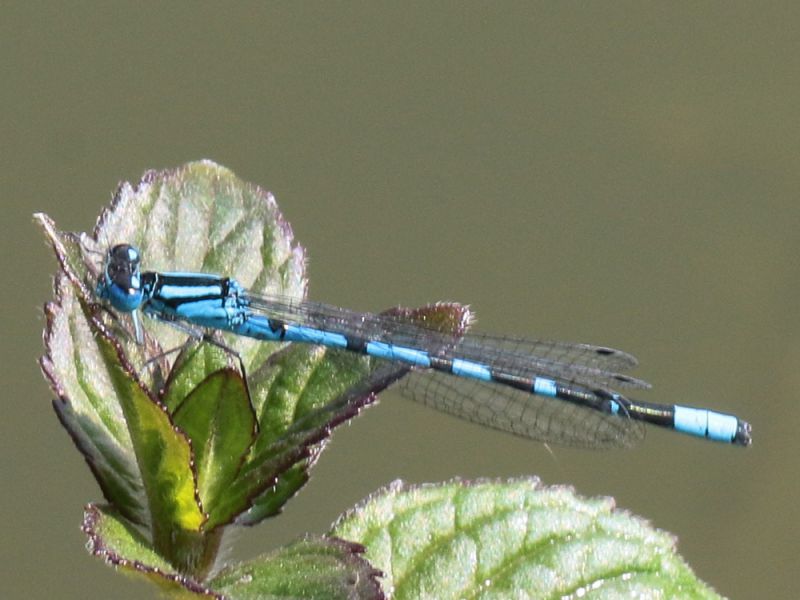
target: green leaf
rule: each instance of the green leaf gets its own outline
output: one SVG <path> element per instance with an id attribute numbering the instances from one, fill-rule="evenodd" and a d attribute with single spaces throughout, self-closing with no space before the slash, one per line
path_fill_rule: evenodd
<path id="1" fill-rule="evenodd" d="M 115 400 L 111 377 L 103 358 L 102 343 L 94 334 L 89 322 L 97 312 L 86 300 L 90 293 L 70 268 L 79 252 L 79 242 L 74 236 L 58 234 L 52 221 L 42 214 L 39 221 L 50 238 L 62 267 L 54 282 L 55 300 L 45 306 L 46 324 L 44 340 L 47 351 L 40 362 L 44 374 L 57 396 L 53 406 L 60 420 L 83 455 L 99 484 L 106 499 L 119 508 L 126 518 L 143 525 L 148 525 L 150 521 L 145 492 L 134 453 L 132 440 L 125 424 L 121 405 Z"/>
<path id="2" fill-rule="evenodd" d="M 192 390 L 175 411 L 173 415 L 174 422 L 189 438 L 192 444 L 200 500 L 207 511 L 214 512 L 221 496 L 228 493 L 228 487 L 235 477 L 253 440 L 256 425 L 245 383 L 238 372 L 230 369 L 223 369 L 213 373 Z"/>
<path id="3" fill-rule="evenodd" d="M 208 375 L 227 367 L 238 366 L 229 354 L 216 345 L 193 340 L 188 340 L 177 357 L 170 370 L 168 380 L 160 399 L 172 414 L 177 408 Z"/>
<path id="4" fill-rule="evenodd" d="M 138 347 L 130 337 L 130 319 L 126 316 L 114 317 L 93 307 L 93 289 L 106 251 L 112 244 L 125 241 L 137 244 L 144 253 L 147 268 L 165 270 L 203 270 L 234 275 L 256 293 L 269 292 L 300 298 L 305 292 L 303 249 L 293 243 L 291 229 L 281 216 L 272 195 L 258 187 L 241 181 L 230 171 L 206 160 L 172 170 L 147 172 L 139 185 L 121 184 L 110 208 L 102 212 L 92 236 L 61 233 L 46 215 L 35 215 L 54 247 L 62 270 L 56 279 L 56 301 L 47 305 L 46 354 L 41 360 L 42 369 L 58 397 L 53 406 L 89 465 L 107 500 L 119 508 L 127 518 L 144 525 L 151 524 L 144 489 L 129 433 L 89 322 L 90 315 L 102 320 L 115 334 L 129 364 L 148 390 L 162 389 L 170 364 L 166 355 L 150 365 L 147 361 L 183 344 L 187 334 L 153 321 L 146 324 L 146 347 Z M 235 348 L 255 368 L 278 346 L 229 336 L 225 343 Z M 212 371 L 194 374 L 197 383 Z M 181 391 L 187 394 L 191 384 L 185 382 Z"/>
<path id="5" fill-rule="evenodd" d="M 91 237 L 59 233 L 46 215 L 37 216 L 52 242 L 64 272 L 88 307 L 93 300 L 92 291 L 108 246 L 126 241 L 141 248 L 144 269 L 164 271 L 200 271 L 232 275 L 253 293 L 278 294 L 288 298 L 303 298 L 306 288 L 303 249 L 293 243 L 291 229 L 282 218 L 270 193 L 236 178 L 230 171 L 206 160 L 172 170 L 146 173 L 139 185 L 121 184 L 110 208 L 103 211 Z M 223 485 L 218 482 L 205 487 L 214 468 L 203 471 L 201 497 L 208 501 L 208 531 L 236 518 L 234 511 L 250 510 L 238 522 L 251 525 L 276 512 L 308 479 L 308 472 L 332 428 L 374 401 L 373 394 L 403 375 L 408 369 L 396 365 L 390 374 L 385 365 L 364 356 L 298 344 L 280 351 L 281 345 L 250 340 L 230 334 L 220 334 L 221 343 L 237 352 L 246 365 L 258 427 L 258 434 L 233 485 L 227 488 L 225 502 L 210 500 Z M 137 374 L 143 390 L 160 390 L 157 397 L 171 414 L 209 374 L 237 362 L 214 345 L 187 341 L 187 333 L 149 319 L 145 325 L 145 348 L 134 343 L 128 318 L 92 308 L 92 316 L 114 332 L 128 370 Z M 103 455 L 104 438 L 93 446 L 68 417 L 73 398 L 100 384 L 92 380 L 94 357 L 68 337 L 78 329 L 91 338 L 86 316 L 72 304 L 66 316 L 77 324 L 65 332 L 66 344 L 76 346 L 70 355 L 50 343 L 43 363 L 65 361 L 67 370 L 85 364 L 86 381 L 65 378 L 58 371 L 49 378 L 63 400 L 62 418 L 86 456 L 109 500 L 120 508 L 128 518 L 144 524 L 150 523 L 141 499 L 143 486 L 132 458 L 133 451 L 112 386 L 106 385 L 92 395 L 97 413 L 114 409 L 105 424 L 118 439 L 123 459 L 127 453 L 128 466 L 119 470 L 123 479 L 116 482 L 114 465 L 123 462 L 120 457 Z M 456 305 L 438 305 L 415 312 L 396 309 L 389 314 L 458 334 L 468 321 L 468 310 Z M 109 466 L 94 466 L 98 454 Z M 243 422 L 250 415 L 238 415 L 231 419 Z M 199 444 L 201 436 L 196 432 L 190 437 Z M 230 476 L 229 464 L 221 481 Z M 176 359 L 171 350 L 182 348 Z"/>
<path id="6" fill-rule="evenodd" d="M 374 403 L 377 393 L 398 380 L 408 371 L 408 367 L 366 357 L 349 352 L 296 344 L 275 353 L 263 367 L 250 377 L 250 386 L 260 427 L 249 457 L 225 497 L 232 504 L 210 514 L 207 528 L 225 524 L 237 514 L 237 524 L 252 525 L 279 512 L 282 506 L 308 479 L 308 471 L 317 459 L 323 443 L 335 427 L 357 415 L 362 409 Z M 393 309 L 384 314 L 417 323 L 425 323 L 429 328 L 450 333 L 457 339 L 471 322 L 471 314 L 467 307 L 455 304 L 442 303 L 414 309 Z M 247 505 L 239 504 L 239 498 L 247 498 Z"/>
<path id="7" fill-rule="evenodd" d="M 129 317 L 98 309 L 92 292 L 109 245 L 126 241 L 139 245 L 145 256 L 145 268 L 165 270 L 202 270 L 234 275 L 256 293 L 270 292 L 300 298 L 305 292 L 303 249 L 293 243 L 291 228 L 282 218 L 272 195 L 258 187 L 241 181 L 232 172 L 207 160 L 171 170 L 146 173 L 139 185 L 121 184 L 110 207 L 102 212 L 92 236 L 60 232 L 45 214 L 35 215 L 53 246 L 62 271 L 56 276 L 56 301 L 47 305 L 46 354 L 41 360 L 43 371 L 57 395 L 55 411 L 85 457 L 107 499 L 132 521 L 152 527 L 149 510 L 147 496 L 134 446 L 106 359 L 115 360 L 96 337 L 92 318 L 112 331 L 127 369 L 141 384 L 141 391 L 164 389 L 168 372 L 172 377 L 166 399 L 174 409 L 195 385 L 230 359 L 219 360 L 219 350 L 202 343 L 198 352 L 209 359 L 198 369 L 199 360 L 187 360 L 183 351 L 181 369 L 170 374 L 172 355 L 164 352 L 184 345 L 186 333 L 154 321 L 147 321 L 144 348 L 133 342 Z M 235 349 L 254 369 L 280 346 L 228 336 L 225 343 Z M 192 455 L 183 451 L 181 460 Z"/>
<path id="8" fill-rule="evenodd" d="M 249 378 L 260 428 L 250 456 L 236 484 L 252 496 L 268 490 L 253 499 L 251 508 L 237 519 L 237 523 L 251 525 L 277 513 L 281 507 L 308 479 L 308 471 L 319 454 L 318 443 L 326 438 L 333 427 L 351 418 L 375 399 L 373 395 L 399 379 L 408 371 L 407 367 L 365 357 L 349 352 L 294 344 L 273 355 L 267 363 Z M 452 334 L 455 340 L 463 334 L 471 320 L 471 313 L 465 306 L 449 303 L 441 303 L 414 309 L 395 308 L 382 314 L 429 327 L 434 330 Z M 293 455 L 283 445 L 291 438 L 304 451 L 291 460 L 297 461 L 291 469 L 282 471 L 277 478 L 265 466 L 279 466 Z"/>
<path id="9" fill-rule="evenodd" d="M 310 480 L 310 470 L 320 453 L 312 450 L 309 458 L 300 461 L 280 474 L 273 486 L 260 495 L 251 500 L 249 510 L 237 516 L 236 521 L 237 525 L 253 526 L 267 518 L 275 516 L 281 512 L 284 505 Z"/>
<path id="10" fill-rule="evenodd" d="M 103 361 L 114 389 L 114 396 L 121 405 L 148 500 L 154 546 L 175 565 L 185 566 L 182 554 L 183 537 L 199 531 L 205 519 L 197 497 L 195 475 L 192 468 L 193 458 L 189 440 L 173 423 L 165 407 L 150 396 L 126 363 L 122 348 L 114 341 L 100 322 L 92 318 L 91 324 L 99 344 Z"/>
<path id="11" fill-rule="evenodd" d="M 314 346 L 266 343 L 217 332 L 218 344 L 235 352 L 224 352 L 216 345 L 198 341 L 197 334 L 151 320 L 144 325 L 144 346 L 134 343 L 131 318 L 98 306 L 93 291 L 108 247 L 125 241 L 141 248 L 144 270 L 209 272 L 233 276 L 254 294 L 278 295 L 289 299 L 305 297 L 304 251 L 293 242 L 291 229 L 283 220 L 271 195 L 205 160 L 172 170 L 146 173 L 139 185 L 121 184 L 110 207 L 102 213 L 91 236 L 60 232 L 46 215 L 36 216 L 54 247 L 61 269 L 56 278 L 56 301 L 47 306 L 48 327 L 42 367 L 58 397 L 56 410 L 92 469 L 106 497 L 126 519 L 150 529 L 152 546 L 180 571 L 200 578 L 210 569 L 225 525 L 235 522 L 251 525 L 277 512 L 305 482 L 332 429 L 374 402 L 375 394 L 407 372 L 408 367 Z M 456 305 L 439 305 L 414 311 L 392 310 L 398 319 L 422 322 L 458 337 L 468 322 L 469 310 Z M 241 380 L 232 370 L 245 365 L 253 403 L 249 403 Z"/>
<path id="12" fill-rule="evenodd" d="M 365 600 L 385 598 L 376 579 L 381 574 L 359 555 L 364 551 L 361 546 L 333 538 L 308 536 L 303 539 L 253 560 L 225 569 L 207 583 L 210 588 L 231 600 L 290 600 L 309 599 L 344 600 L 357 598 Z"/>
<path id="13" fill-rule="evenodd" d="M 150 526 L 155 547 L 174 564 L 186 566 L 185 560 L 193 561 L 198 552 L 193 546 L 188 557 L 183 555 L 184 548 L 198 543 L 187 543 L 187 537 L 195 537 L 205 518 L 197 499 L 191 449 L 187 438 L 174 427 L 164 406 L 149 394 L 128 361 L 122 345 L 102 322 L 100 309 L 90 301 L 90 293 L 73 267 L 70 257 L 76 254 L 75 248 L 80 242 L 76 236 L 59 234 L 47 217 L 41 216 L 40 221 L 50 236 L 63 270 L 56 279 L 57 301 L 47 305 L 48 323 L 45 339 L 48 352 L 42 360 L 43 369 L 61 398 L 53 405 L 89 463 L 107 498 L 115 504 L 121 513 L 134 522 Z M 112 473 L 114 457 L 121 468 L 121 474 Z M 109 448 L 106 443 L 122 442 Z"/>
<path id="14" fill-rule="evenodd" d="M 233 276 L 253 293 L 282 295 L 288 298 L 304 298 L 307 282 L 304 276 L 304 250 L 294 242 L 291 228 L 281 215 L 272 194 L 255 185 L 242 181 L 229 170 L 210 161 L 198 161 L 170 170 L 146 172 L 139 184 L 121 183 L 110 207 L 103 210 L 91 235 L 79 235 L 60 232 L 45 214 L 34 215 L 54 246 L 60 264 L 74 285 L 82 285 L 82 296 L 88 301 L 93 300 L 93 290 L 107 250 L 114 244 L 125 242 L 137 245 L 142 252 L 144 270 L 206 272 Z M 132 327 L 129 316 L 100 315 L 108 327 L 115 331 L 128 359 L 149 389 L 161 389 L 175 355 L 162 353 L 183 347 L 187 333 L 166 324 L 148 320 L 144 327 L 147 346 L 139 347 L 131 337 Z M 223 333 L 224 344 L 240 353 L 249 371 L 257 368 L 280 346 Z M 209 369 L 197 381 L 211 373 Z M 70 398 L 74 390 L 66 389 Z M 154 365 L 153 357 L 161 357 Z"/>
<path id="15" fill-rule="evenodd" d="M 356 415 L 361 409 L 375 402 L 375 389 L 381 389 L 396 380 L 398 371 L 396 365 L 384 365 L 373 374 L 328 403 L 298 419 L 278 440 L 265 446 L 251 455 L 227 490 L 217 507 L 209 513 L 208 521 L 205 526 L 209 530 L 228 523 L 250 507 L 259 496 L 272 489 L 280 490 L 283 498 L 287 498 L 294 492 L 286 485 L 305 481 L 291 468 L 301 464 L 307 466 L 313 463 L 320 446 L 330 435 L 332 429 Z M 241 525 L 254 523 L 252 515 L 243 514 L 238 521 Z M 278 508 L 274 494 L 266 502 L 272 507 L 272 514 Z M 289 473 L 290 479 L 282 480 L 283 475 Z"/>
<path id="16" fill-rule="evenodd" d="M 209 589 L 188 577 L 181 575 L 153 549 L 143 534 L 129 521 L 124 518 L 113 507 L 90 505 L 85 508 L 82 530 L 89 537 L 88 550 L 108 563 L 131 574 L 141 576 L 156 584 L 172 598 L 206 598 L 215 596 Z"/>
<path id="17" fill-rule="evenodd" d="M 175 574 L 173 567 L 160 556 L 153 548 L 145 536 L 136 528 L 134 524 L 126 520 L 114 507 L 90 504 L 85 507 L 84 514 L 84 522 L 82 528 L 90 539 L 89 551 L 96 555 L 111 556 L 116 564 L 124 562 L 138 562 L 142 564 L 169 574 Z"/>
<path id="18" fill-rule="evenodd" d="M 95 260 L 102 262 L 102 254 L 114 243 L 129 242 L 141 249 L 144 270 L 161 271 L 202 272 L 233 276 L 247 289 L 256 294 L 276 294 L 292 298 L 305 297 L 307 282 L 304 275 L 304 250 L 294 242 L 291 227 L 283 218 L 272 194 L 255 185 L 242 181 L 232 171 L 210 161 L 190 162 L 175 169 L 147 172 L 136 186 L 126 183 L 120 184 L 110 208 L 102 211 L 92 236 L 84 241 L 101 253 Z M 223 343 L 241 355 L 249 371 L 259 367 L 280 345 L 252 340 L 231 334 L 222 334 Z M 144 329 L 166 350 L 181 347 L 187 337 L 184 332 L 164 324 L 149 321 Z"/>
<path id="19" fill-rule="evenodd" d="M 672 597 L 717 598 L 711 589 L 698 580 L 675 551 L 673 537 L 622 511 L 615 510 L 612 499 L 587 499 L 576 496 L 571 489 L 560 487 L 543 488 L 534 478 L 508 481 L 457 481 L 436 485 L 412 486 L 396 481 L 344 515 L 334 525 L 330 534 L 366 545 L 366 558 L 385 573 L 384 587 L 395 599 L 433 597 L 441 600 L 466 597 L 493 598 L 523 597 L 531 598 L 576 597 L 607 598 L 630 597 Z"/>

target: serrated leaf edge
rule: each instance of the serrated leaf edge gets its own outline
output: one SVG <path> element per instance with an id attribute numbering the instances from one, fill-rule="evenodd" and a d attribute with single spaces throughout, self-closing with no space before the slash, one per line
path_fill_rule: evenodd
<path id="1" fill-rule="evenodd" d="M 220 600 L 225 600 L 225 597 L 212 591 L 193 579 L 178 573 L 167 572 L 158 567 L 145 564 L 138 560 L 132 560 L 123 557 L 107 546 L 102 536 L 97 530 L 97 523 L 103 516 L 98 507 L 93 504 L 87 504 L 84 510 L 84 518 L 81 529 L 88 536 L 87 549 L 91 554 L 104 560 L 107 564 L 116 567 L 130 568 L 141 573 L 156 575 L 164 579 L 175 583 L 194 593 L 199 594 Z"/>

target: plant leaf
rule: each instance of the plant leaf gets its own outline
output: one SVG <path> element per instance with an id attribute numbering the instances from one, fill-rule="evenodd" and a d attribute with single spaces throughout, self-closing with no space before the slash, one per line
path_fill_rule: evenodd
<path id="1" fill-rule="evenodd" d="M 45 306 L 46 324 L 44 339 L 46 351 L 40 362 L 44 374 L 57 396 L 53 403 L 54 409 L 88 464 L 108 501 L 120 508 L 126 518 L 143 525 L 150 525 L 143 484 L 134 454 L 132 440 L 125 425 L 121 406 L 113 397 L 114 391 L 101 349 L 102 342 L 94 336 L 90 321 L 96 311 L 86 300 L 90 294 L 72 268 L 79 263 L 80 247 L 76 236 L 59 234 L 51 220 L 43 214 L 36 217 L 52 244 L 62 269 L 54 279 L 55 300 Z"/>
<path id="2" fill-rule="evenodd" d="M 255 452 L 244 465 L 215 509 L 209 512 L 209 517 L 205 526 L 208 530 L 227 524 L 250 507 L 259 496 L 272 489 L 281 490 L 285 499 L 293 493 L 286 489 L 288 483 L 301 483 L 305 480 L 292 471 L 290 480 L 282 481 L 281 477 L 297 464 L 305 464 L 306 468 L 313 463 L 322 443 L 329 437 L 332 429 L 356 415 L 363 408 L 373 403 L 376 398 L 374 390 L 381 389 L 397 379 L 398 368 L 394 365 L 384 365 L 371 376 L 349 389 L 337 398 L 296 421 L 280 439 Z M 241 524 L 253 524 L 253 520 L 245 514 L 237 521 Z M 275 508 L 275 496 L 268 501 Z"/>
<path id="3" fill-rule="evenodd" d="M 575 597 L 609 598 L 628 597 L 670 597 L 717 598 L 711 589 L 698 580 L 675 551 L 673 538 L 623 511 L 615 510 L 612 499 L 585 499 L 562 487 L 543 488 L 535 478 L 506 481 L 452 481 L 445 484 L 414 486 L 395 481 L 338 519 L 330 534 L 366 545 L 366 558 L 385 573 L 384 587 L 395 599 L 433 597 L 440 599 L 472 597 L 489 598 L 523 597 L 528 598 Z"/>
<path id="4" fill-rule="evenodd" d="M 256 292 L 271 292 L 300 298 L 305 292 L 303 249 L 293 243 L 291 229 L 282 218 L 270 193 L 240 180 L 228 170 L 205 160 L 172 170 L 147 172 L 139 185 L 120 184 L 111 207 L 102 212 L 92 237 L 60 232 L 45 214 L 35 216 L 53 245 L 61 270 L 56 279 L 56 301 L 47 305 L 46 354 L 41 360 L 43 371 L 59 398 L 54 403 L 58 416 L 85 457 L 107 500 L 119 508 L 129 520 L 151 526 L 145 491 L 132 441 L 101 347 L 89 322 L 92 317 L 117 333 L 116 339 L 129 370 L 138 374 L 143 390 L 162 390 L 171 358 L 162 352 L 183 345 L 186 333 L 157 322 L 147 322 L 144 349 L 133 342 L 127 316 L 116 316 L 95 306 L 93 290 L 108 245 L 125 241 L 138 244 L 145 254 L 146 268 L 206 270 L 235 275 Z M 211 359 L 200 369 L 185 369 L 175 374 L 169 400 L 176 406 L 195 385 L 219 366 L 219 359 Z M 226 342 L 254 366 L 280 346 L 230 336 Z M 212 355 L 207 343 L 201 345 L 203 355 Z M 147 362 L 158 356 L 155 366 Z"/>
<path id="5" fill-rule="evenodd" d="M 207 583 L 210 588 L 231 600 L 247 600 L 352 599 L 377 600 L 385 597 L 376 578 L 381 574 L 360 556 L 364 547 L 335 538 L 307 536 L 302 539 L 256 559 L 225 569 Z"/>
<path id="6" fill-rule="evenodd" d="M 61 398 L 53 405 L 88 461 L 106 496 L 123 514 L 134 522 L 151 526 L 155 548 L 180 565 L 179 551 L 184 534 L 198 532 L 205 518 L 197 500 L 191 450 L 188 440 L 172 423 L 165 407 L 149 395 L 129 363 L 121 343 L 113 337 L 101 319 L 101 310 L 90 301 L 90 294 L 79 274 L 73 271 L 75 250 L 81 242 L 75 235 L 57 233 L 52 221 L 41 215 L 39 219 L 50 237 L 63 270 L 56 279 L 56 302 L 47 305 L 48 323 L 45 339 L 47 352 L 42 361 L 43 370 Z M 118 476 L 113 471 L 115 457 L 122 470 Z M 146 496 L 146 508 L 141 496 Z"/>
<path id="7" fill-rule="evenodd" d="M 354 416 L 362 408 L 372 403 L 374 394 L 395 382 L 408 372 L 408 367 L 371 359 L 349 352 L 294 344 L 276 353 L 249 379 L 256 412 L 259 417 L 259 431 L 250 456 L 242 472 L 240 484 L 252 494 L 266 492 L 252 500 L 252 507 L 237 519 L 237 523 L 251 525 L 277 513 L 281 507 L 308 479 L 308 471 L 318 456 L 320 448 L 314 446 L 327 437 L 331 429 Z M 383 314 L 399 317 L 435 330 L 452 334 L 455 340 L 462 335 L 472 319 L 468 307 L 450 303 L 440 303 L 415 309 L 393 309 Z M 308 458 L 297 454 L 295 465 L 279 474 L 266 473 L 261 467 L 262 463 L 290 457 L 284 447 L 288 436 L 307 450 Z M 274 481 L 273 485 L 263 485 Z"/>
<path id="8" fill-rule="evenodd" d="M 121 184 L 109 209 L 103 211 L 91 236 L 61 233 L 45 215 L 37 216 L 54 246 L 62 271 L 63 297 L 74 291 L 80 301 L 61 307 L 72 327 L 61 327 L 64 339 L 60 345 L 49 343 L 43 365 L 62 401 L 59 413 L 92 467 L 107 497 L 128 519 L 153 527 L 157 548 L 169 551 L 163 544 L 197 530 L 200 507 L 187 509 L 201 498 L 209 517 L 202 530 L 208 532 L 239 517 L 238 523 L 253 524 L 276 512 L 303 485 L 332 428 L 350 418 L 374 401 L 375 394 L 409 370 L 353 353 L 302 345 L 287 346 L 250 340 L 230 334 L 219 334 L 219 343 L 234 350 L 247 367 L 253 408 L 245 407 L 239 392 L 226 405 L 226 423 L 239 423 L 228 431 L 223 425 L 220 395 L 196 389 L 223 380 L 207 379 L 215 371 L 240 364 L 227 352 L 189 336 L 187 332 L 153 321 L 146 322 L 144 348 L 133 341 L 128 317 L 97 308 L 92 291 L 108 246 L 125 241 L 141 248 L 145 270 L 214 272 L 234 276 L 254 294 L 267 293 L 303 298 L 305 291 L 303 250 L 293 243 L 291 230 L 281 217 L 272 195 L 235 177 L 229 170 L 204 160 L 172 170 L 147 172 L 139 185 Z M 391 314 L 460 336 L 469 321 L 469 310 L 457 305 L 438 305 L 415 310 L 394 309 Z M 93 392 L 86 403 L 106 429 L 96 443 L 69 411 L 74 411 L 73 400 L 88 390 Z M 197 461 L 201 486 L 191 501 L 185 484 L 191 480 L 191 465 L 177 477 L 178 462 L 191 463 Z M 99 331 L 112 348 L 90 341 L 87 350 L 71 336 L 78 330 L 85 338 L 96 338 Z M 164 485 L 176 485 L 181 491 L 173 506 L 164 506 Z M 170 419 L 174 414 L 198 449 L 197 457 Z M 244 432 L 249 430 L 252 410 L 259 424 L 249 451 Z M 148 507 L 160 522 L 152 524 L 143 496 L 162 504 Z M 160 457 L 158 446 L 174 446 L 176 456 Z M 105 452 L 108 437 L 119 446 L 116 454 Z M 129 432 L 123 417 L 134 419 L 137 430 Z M 147 419 L 140 401 L 147 397 L 151 405 Z M 98 382 L 93 381 L 95 364 L 103 365 Z M 65 361 L 64 370 L 48 369 L 58 360 Z M 131 396 L 123 401 L 113 396 L 120 391 Z M 69 374 L 81 370 L 87 381 Z M 148 469 L 143 481 L 139 466 Z M 171 460 L 169 470 L 158 472 Z"/>
<path id="9" fill-rule="evenodd" d="M 176 565 L 185 566 L 181 555 L 185 547 L 184 536 L 198 532 L 205 519 L 198 497 L 190 442 L 183 432 L 175 427 L 165 406 L 149 396 L 125 360 L 123 351 L 97 319 L 91 319 L 90 323 L 98 341 L 102 356 L 114 390 L 113 396 L 121 405 L 148 500 L 154 547 Z"/>
<path id="10" fill-rule="evenodd" d="M 130 435 L 124 424 L 121 406 L 115 401 L 108 401 L 113 395 L 113 387 L 103 361 L 100 348 L 101 342 L 95 338 L 86 318 L 88 307 L 77 300 L 73 288 L 64 276 L 59 276 L 56 281 L 57 301 L 49 303 L 45 308 L 47 319 L 45 342 L 50 350 L 41 360 L 42 369 L 59 397 L 52 402 L 56 413 L 88 464 L 108 501 L 118 507 L 128 519 L 143 525 L 150 524 L 150 515 L 146 505 L 146 497 Z"/>
<path id="11" fill-rule="evenodd" d="M 222 369 L 211 374 L 191 391 L 173 413 L 173 421 L 188 437 L 192 444 L 199 496 L 205 510 L 213 512 L 221 496 L 228 494 L 228 487 L 235 477 L 253 440 L 256 425 L 245 383 L 240 374 L 232 369 Z"/>
<path id="12" fill-rule="evenodd" d="M 201 271 L 233 275 L 254 294 L 267 293 L 303 298 L 305 289 L 303 249 L 293 244 L 291 229 L 282 218 L 271 194 L 236 178 L 230 171 L 206 160 L 168 171 L 148 172 L 136 187 L 121 183 L 111 207 L 103 212 L 91 237 L 61 234 L 45 216 L 38 216 L 55 247 L 68 238 L 72 244 L 67 251 L 58 253 L 60 264 L 87 304 L 93 300 L 91 289 L 100 271 L 105 250 L 112 244 L 126 242 L 140 247 L 145 270 Z M 274 513 L 308 480 L 308 472 L 333 426 L 351 417 L 374 400 L 372 395 L 408 371 L 397 365 L 391 374 L 386 366 L 364 356 L 297 344 L 277 352 L 281 345 L 250 340 L 230 334 L 220 334 L 221 343 L 235 350 L 246 364 L 259 431 L 225 503 L 204 507 L 210 511 L 209 528 L 230 522 L 236 515 L 230 511 L 252 509 L 238 521 L 250 525 Z M 187 333 L 157 322 L 146 322 L 144 349 L 133 342 L 125 316 L 113 318 L 106 312 L 96 311 L 96 318 L 118 333 L 116 342 L 145 389 L 164 390 L 159 397 L 171 414 L 210 373 L 237 362 L 213 345 L 186 342 Z M 468 321 L 468 309 L 455 305 L 439 305 L 415 311 L 394 310 L 397 315 L 454 333 Z M 118 493 L 107 493 L 107 498 L 137 522 L 148 522 L 141 512 L 124 506 L 138 490 L 134 484 Z M 63 387 L 62 397 L 66 400 L 81 392 L 79 385 L 62 386 L 59 377 L 51 377 L 55 388 Z M 121 485 L 108 483 L 107 469 L 98 478 L 104 490 L 116 491 Z M 124 433 L 120 410 L 110 422 Z M 112 390 L 107 387 L 97 396 L 99 406 Z M 87 316 L 72 311 L 74 321 L 86 320 Z M 168 350 L 183 348 L 175 360 Z M 192 439 L 200 440 L 199 428 Z M 124 451 L 130 452 L 132 445 L 129 441 Z M 202 489 L 204 499 L 210 489 Z"/>
<path id="13" fill-rule="evenodd" d="M 82 529 L 89 539 L 87 547 L 92 554 L 102 558 L 109 564 L 133 574 L 144 577 L 157 585 L 172 598 L 197 598 L 220 597 L 201 584 L 188 577 L 181 575 L 152 548 L 146 538 L 133 524 L 120 515 L 113 507 L 89 504 L 85 509 Z"/>
<path id="14" fill-rule="evenodd" d="M 187 397 L 199 385 L 211 374 L 226 368 L 239 366 L 229 354 L 217 346 L 199 341 L 189 340 L 183 346 L 170 370 L 167 382 L 161 396 L 161 400 L 172 414 Z"/>
<path id="15" fill-rule="evenodd" d="M 93 300 L 93 290 L 107 250 L 114 244 L 125 242 L 138 246 L 142 252 L 144 270 L 206 272 L 233 276 L 255 294 L 271 293 L 294 298 L 304 298 L 307 284 L 304 274 L 304 250 L 294 242 L 291 228 L 282 217 L 272 194 L 238 178 L 229 170 L 210 161 L 198 161 L 170 170 L 147 172 L 136 186 L 126 183 L 120 184 L 110 207 L 103 210 L 91 236 L 59 232 L 46 214 L 34 215 L 53 244 L 62 269 L 74 284 L 82 286 L 82 296 L 88 301 Z M 155 369 L 150 362 L 154 357 L 183 346 L 188 334 L 167 324 L 149 320 L 144 328 L 147 345 L 143 348 L 137 345 L 130 334 L 132 328 L 126 315 L 113 320 L 107 315 L 101 315 L 108 326 L 116 332 L 128 358 L 149 389 L 160 389 L 164 383 L 163 376 L 169 369 L 174 355 L 164 355 Z M 281 345 L 252 340 L 224 333 L 221 338 L 226 346 L 236 350 L 251 371 L 256 368 Z M 207 370 L 197 382 L 211 372 Z"/>
<path id="16" fill-rule="evenodd" d="M 113 244 L 128 242 L 141 250 L 144 270 L 161 271 L 205 272 L 235 277 L 245 288 L 256 294 L 277 294 L 288 297 L 304 298 L 306 290 L 304 250 L 294 242 L 291 227 L 283 218 L 271 193 L 255 185 L 242 181 L 232 171 L 210 161 L 190 162 L 175 169 L 147 172 L 135 187 L 128 183 L 120 184 L 110 208 L 102 212 L 91 238 L 84 241 L 103 253 Z M 224 344 L 240 353 L 249 371 L 256 368 L 280 345 L 252 340 L 231 334 L 222 334 Z M 186 339 L 186 333 L 165 324 L 148 322 L 145 329 L 166 350 L 181 347 Z"/>

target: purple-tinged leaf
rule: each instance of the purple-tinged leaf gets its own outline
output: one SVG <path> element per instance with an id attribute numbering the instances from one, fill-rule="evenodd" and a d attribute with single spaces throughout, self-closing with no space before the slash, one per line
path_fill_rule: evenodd
<path id="1" fill-rule="evenodd" d="M 320 599 L 333 600 L 381 600 L 385 598 L 378 581 L 381 573 L 375 569 L 362 557 L 363 547 L 337 538 L 309 536 L 253 560 L 226 568 L 208 582 L 209 586 L 229 600 L 257 600 L 261 599 L 282 600 Z"/>
<path id="2" fill-rule="evenodd" d="M 92 554 L 101 558 L 111 565 L 132 574 L 141 576 L 155 584 L 170 596 L 185 598 L 212 598 L 223 600 L 221 595 L 189 577 L 180 574 L 153 549 L 149 542 L 136 527 L 117 512 L 113 507 L 101 506 L 90 504 L 85 509 L 82 529 L 88 538 L 87 547 Z"/>

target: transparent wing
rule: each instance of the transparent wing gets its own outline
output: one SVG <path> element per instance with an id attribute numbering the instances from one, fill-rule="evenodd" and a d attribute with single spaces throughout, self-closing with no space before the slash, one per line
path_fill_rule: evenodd
<path id="1" fill-rule="evenodd" d="M 634 357 L 621 351 L 602 346 L 552 341 L 533 340 L 477 334 L 467 334 L 455 345 L 446 349 L 444 353 L 448 358 L 459 358 L 480 362 L 501 371 L 525 377 L 545 376 L 569 383 L 576 383 L 592 387 L 624 387 L 645 389 L 650 387 L 649 383 L 617 371 L 631 368 L 637 364 Z"/>
<path id="2" fill-rule="evenodd" d="M 426 351 L 433 355 L 445 358 L 461 358 L 485 364 L 491 368 L 522 377 L 544 376 L 568 383 L 604 387 L 615 386 L 641 388 L 649 388 L 648 382 L 617 372 L 635 367 L 639 363 L 632 355 L 612 348 L 585 344 L 538 340 L 468 333 L 459 339 L 404 320 L 401 315 L 363 313 L 324 304 L 282 297 L 249 296 L 250 308 L 271 318 L 364 339 L 396 344 Z"/>
<path id="3" fill-rule="evenodd" d="M 515 389 L 457 377 L 434 371 L 413 371 L 395 386 L 404 395 L 433 408 L 478 424 L 539 441 L 581 448 L 603 448 L 632 447 L 645 436 L 645 428 L 642 422 L 593 410 L 556 399 L 539 396 Z"/>

